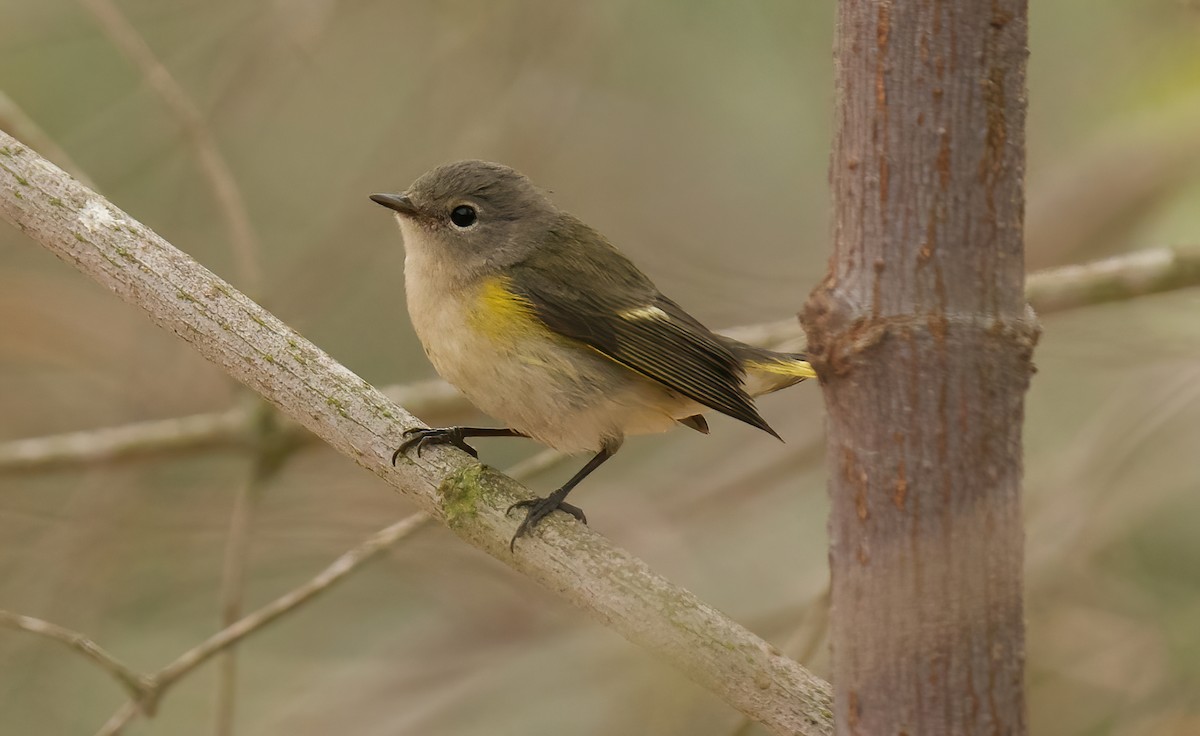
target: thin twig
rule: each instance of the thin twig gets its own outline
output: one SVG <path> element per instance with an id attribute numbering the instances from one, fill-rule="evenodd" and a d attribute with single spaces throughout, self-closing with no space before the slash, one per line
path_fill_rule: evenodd
<path id="1" fill-rule="evenodd" d="M 1192 287 L 1200 286 L 1200 248 L 1156 248 L 1121 255 L 1085 264 L 1048 269 L 1031 274 L 1027 279 L 1026 292 L 1028 300 L 1039 315 Z"/>
<path id="2" fill-rule="evenodd" d="M 161 420 L 150 420 L 109 427 L 11 441 L 0 444 L 0 474 L 36 473 L 89 465 L 114 463 L 145 458 L 219 449 L 245 450 L 254 448 L 255 405 L 262 403 L 256 401 L 221 411 L 209 412 Z M 394 401 L 408 407 L 429 421 L 460 415 L 471 409 L 464 398 L 444 381 L 430 380 L 385 387 L 382 391 Z M 280 416 L 281 430 L 290 442 L 304 444 L 316 442 L 317 438 L 300 425 Z"/>
<path id="3" fill-rule="evenodd" d="M 119 736 L 123 731 L 124 727 L 136 717 L 140 713 L 140 708 L 136 702 L 131 700 L 122 705 L 101 727 L 96 733 L 96 736 Z"/>
<path id="4" fill-rule="evenodd" d="M 253 416 L 256 445 L 248 477 L 235 496 L 224 559 L 221 586 L 219 595 L 222 627 L 232 626 L 242 616 L 242 604 L 245 592 L 246 570 L 254 515 L 266 486 L 279 471 L 297 445 L 282 432 L 276 411 L 260 401 Z M 229 736 L 233 730 L 233 718 L 236 695 L 237 669 L 236 650 L 231 646 L 223 655 L 219 664 L 215 714 L 217 736 Z"/>
<path id="5" fill-rule="evenodd" d="M 220 593 L 221 622 L 224 627 L 232 626 L 241 617 L 246 581 L 246 569 L 254 516 L 266 486 L 281 468 L 294 445 L 281 443 L 274 412 L 264 405 L 259 414 L 258 447 L 253 458 L 249 476 L 239 489 L 235 497 L 225 552 Z M 237 670 L 236 650 L 231 646 L 223 655 L 219 664 L 215 716 L 217 736 L 229 736 L 233 731 L 233 719 L 236 696 Z"/>
<path id="6" fill-rule="evenodd" d="M 161 696 L 161 692 L 210 658 L 316 597 L 347 577 L 357 569 L 425 525 L 432 518 L 422 512 L 417 512 L 377 532 L 354 548 L 339 557 L 323 571 L 308 582 L 239 620 L 185 653 L 153 676 Z"/>
<path id="7" fill-rule="evenodd" d="M 1030 185 L 1025 229 L 1027 258 L 1034 264 L 1069 263 L 1084 253 L 1093 252 L 1127 240 L 1145 221 L 1148 215 L 1191 181 L 1200 156 L 1200 97 L 1194 94 L 1182 104 L 1144 114 L 1127 115 L 1035 178 Z"/>
<path id="8" fill-rule="evenodd" d="M 10 441 L 0 445 L 0 473 L 8 474 L 42 472 L 78 466 L 86 466 L 203 450 L 245 447 L 250 444 L 245 407 L 235 407 L 224 411 L 210 412 L 166 419 L 143 421 L 120 425 Z"/>
<path id="9" fill-rule="evenodd" d="M 227 228 L 233 249 L 239 279 L 247 292 L 257 293 L 261 286 L 261 270 L 258 258 L 258 240 L 237 182 L 202 114 L 134 26 L 126 19 L 111 0 L 80 0 L 81 4 L 92 14 L 110 40 L 140 71 L 145 81 L 177 119 L 212 190 Z"/>
<path id="10" fill-rule="evenodd" d="M 219 596 L 222 626 L 229 627 L 241 617 L 252 522 L 266 478 L 253 469 L 250 476 L 235 495 L 224 554 Z M 232 645 L 223 652 L 217 664 L 217 678 L 214 714 L 216 736 L 228 736 L 232 734 L 237 680 L 237 650 Z M 254 464 L 259 464 L 256 456 Z"/>
<path id="11" fill-rule="evenodd" d="M 355 572 L 428 522 L 431 517 L 419 512 L 376 533 L 342 556 L 316 577 L 254 613 L 229 624 L 220 632 L 184 654 L 154 675 L 144 677 L 134 672 L 82 635 L 44 621 L 0 611 L 0 624 L 50 636 L 64 642 L 94 659 L 99 657 L 101 666 L 112 673 L 130 694 L 131 700 L 115 712 L 101 728 L 97 736 L 115 736 L 144 709 L 138 703 L 145 703 L 147 712 L 152 713 L 163 696 L 172 685 L 215 655 L 231 649 L 244 638 L 310 601 L 318 595 Z M 506 473 L 518 480 L 528 480 L 560 462 L 565 456 L 548 448 L 509 468 Z"/>
<path id="12" fill-rule="evenodd" d="M 36 634 L 59 642 L 82 654 L 112 676 L 129 695 L 133 700 L 139 700 L 154 689 L 154 682 L 138 674 L 82 633 L 36 618 L 0 610 L 0 626 Z"/>
<path id="13" fill-rule="evenodd" d="M 250 300 L 105 199 L 81 185 L 12 138 L 0 132 L 0 215 L 63 259 L 122 297 L 330 444 L 404 494 L 463 539 L 567 599 L 646 650 L 662 658 L 777 734 L 832 734 L 829 686 L 756 636 L 683 589 L 654 573 L 646 564 L 587 527 L 556 514 L 510 552 L 509 543 L 517 522 L 505 514 L 513 502 L 531 497 L 529 490 L 453 448 L 438 447 L 418 458 L 405 457 L 393 467 L 390 458 L 405 429 L 421 426 L 417 419 Z"/>
<path id="14" fill-rule="evenodd" d="M 147 678 L 152 685 L 149 691 L 137 701 L 126 702 L 104 725 L 96 736 L 115 736 L 135 717 L 142 711 L 152 714 L 163 697 L 175 683 L 216 655 L 226 651 L 247 637 L 287 614 L 299 608 L 347 577 L 352 573 L 425 525 L 432 517 L 422 512 L 418 512 L 381 530 L 339 557 L 323 571 L 309 581 L 223 629 L 181 655 L 165 667 Z"/>
<path id="15" fill-rule="evenodd" d="M 427 524 L 432 519 L 428 514 L 418 512 L 377 532 L 341 556 L 322 572 L 306 583 L 236 622 L 186 652 L 155 674 L 143 679 L 146 684 L 146 693 L 133 693 L 135 700 L 125 704 L 104 725 L 98 735 L 113 736 L 142 711 L 137 702 L 147 703 L 146 712 L 152 713 L 170 687 L 215 655 L 232 647 L 251 634 L 309 602 Z M 527 480 L 559 462 L 565 456 L 552 450 L 545 450 L 509 468 L 508 473 L 516 479 Z"/>
<path id="16" fill-rule="evenodd" d="M 1107 549 L 1123 531 L 1137 526 L 1139 519 L 1158 510 L 1166 485 L 1152 484 L 1133 493 L 1114 493 L 1113 479 L 1120 477 L 1130 458 L 1182 413 L 1194 407 L 1200 395 L 1200 366 L 1187 365 L 1160 380 L 1151 382 L 1134 394 L 1115 394 L 1073 439 L 1064 450 L 1056 454 L 1056 465 L 1049 477 L 1034 484 L 1042 491 L 1033 497 L 1041 502 L 1029 507 L 1027 566 L 1030 571 L 1027 587 L 1036 592 L 1062 579 L 1064 567 L 1089 560 L 1098 549 Z"/>

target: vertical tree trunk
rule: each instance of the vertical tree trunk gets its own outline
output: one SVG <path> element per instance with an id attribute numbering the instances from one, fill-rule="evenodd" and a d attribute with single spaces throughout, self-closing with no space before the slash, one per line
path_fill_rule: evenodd
<path id="1" fill-rule="evenodd" d="M 833 671 L 837 733 L 859 735 L 1024 734 L 1021 476 L 1021 426 L 1037 326 L 1023 299 L 1023 185 L 1027 0 L 839 0 L 837 45 L 838 124 L 831 165 L 835 207 L 835 247 L 828 276 L 810 297 L 803 317 L 827 402 L 833 623 Z"/>

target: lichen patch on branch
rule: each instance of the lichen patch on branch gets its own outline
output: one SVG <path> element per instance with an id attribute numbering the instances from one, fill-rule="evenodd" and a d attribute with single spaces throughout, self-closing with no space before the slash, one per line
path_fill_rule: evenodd
<path id="1" fill-rule="evenodd" d="M 85 229 L 93 233 L 107 228 L 119 227 L 119 221 L 99 199 L 90 199 L 79 212 L 78 220 Z"/>

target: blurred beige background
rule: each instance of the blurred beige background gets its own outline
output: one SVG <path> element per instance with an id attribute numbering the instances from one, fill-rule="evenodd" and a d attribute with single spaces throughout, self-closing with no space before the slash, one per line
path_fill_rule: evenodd
<path id="1" fill-rule="evenodd" d="M 233 171 L 260 243 L 261 302 L 367 380 L 382 385 L 432 377 L 403 310 L 401 241 L 390 218 L 365 195 L 402 188 L 431 165 L 471 156 L 519 167 L 625 250 L 671 295 L 713 327 L 779 319 L 795 313 L 823 271 L 827 250 L 827 162 L 832 112 L 832 2 L 377 2 L 319 0 L 136 2 L 118 6 L 190 97 Z M 1027 412 L 1028 680 L 1034 733 L 1158 736 L 1200 733 L 1200 295 L 1194 290 L 1047 317 Z M 433 527 L 242 647 L 236 721 L 241 734 L 739 734 L 739 714 L 570 607 Z M 1028 236 L 1030 269 L 1161 245 L 1200 244 L 1200 5 L 1182 0 L 1056 0 L 1031 7 Z M 226 451 L 0 478 L 0 607 L 80 629 L 138 669 L 157 669 L 217 628 L 221 560 L 234 494 L 247 476 L 247 457 Z M 786 643 L 827 580 L 820 389 L 808 383 L 762 402 L 786 445 L 720 417 L 708 438 L 688 431 L 634 440 L 578 492 L 592 525 L 772 642 Z M 179 122 L 83 6 L 64 0 L 0 0 L 0 89 L 117 204 L 244 289 L 218 205 Z M 227 408 L 243 394 L 186 346 L 7 226 L 0 226 L 0 441 Z M 246 605 L 251 609 L 298 585 L 370 533 L 412 511 L 411 505 L 343 458 L 314 445 L 295 456 L 264 492 L 251 539 Z M 0 734 L 91 734 L 124 699 L 114 682 L 77 655 L 31 635 L 0 629 Z M 132 734 L 212 734 L 214 667 L 184 680 Z M 536 451 L 532 443 L 480 440 L 483 459 L 500 468 Z M 547 491 L 571 473 L 574 462 L 529 481 Z M 807 663 L 825 673 L 824 648 Z"/>

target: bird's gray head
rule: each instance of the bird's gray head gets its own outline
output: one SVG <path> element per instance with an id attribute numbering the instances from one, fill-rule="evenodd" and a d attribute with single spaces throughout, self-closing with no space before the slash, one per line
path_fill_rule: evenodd
<path id="1" fill-rule="evenodd" d="M 558 211 L 554 204 L 522 174 L 504 165 L 476 160 L 466 160 L 440 166 L 422 175 L 402 194 L 371 194 L 372 201 L 396 211 L 409 255 L 418 255 L 464 269 L 501 266 L 521 259 L 536 238 L 530 236 L 545 228 Z"/>

